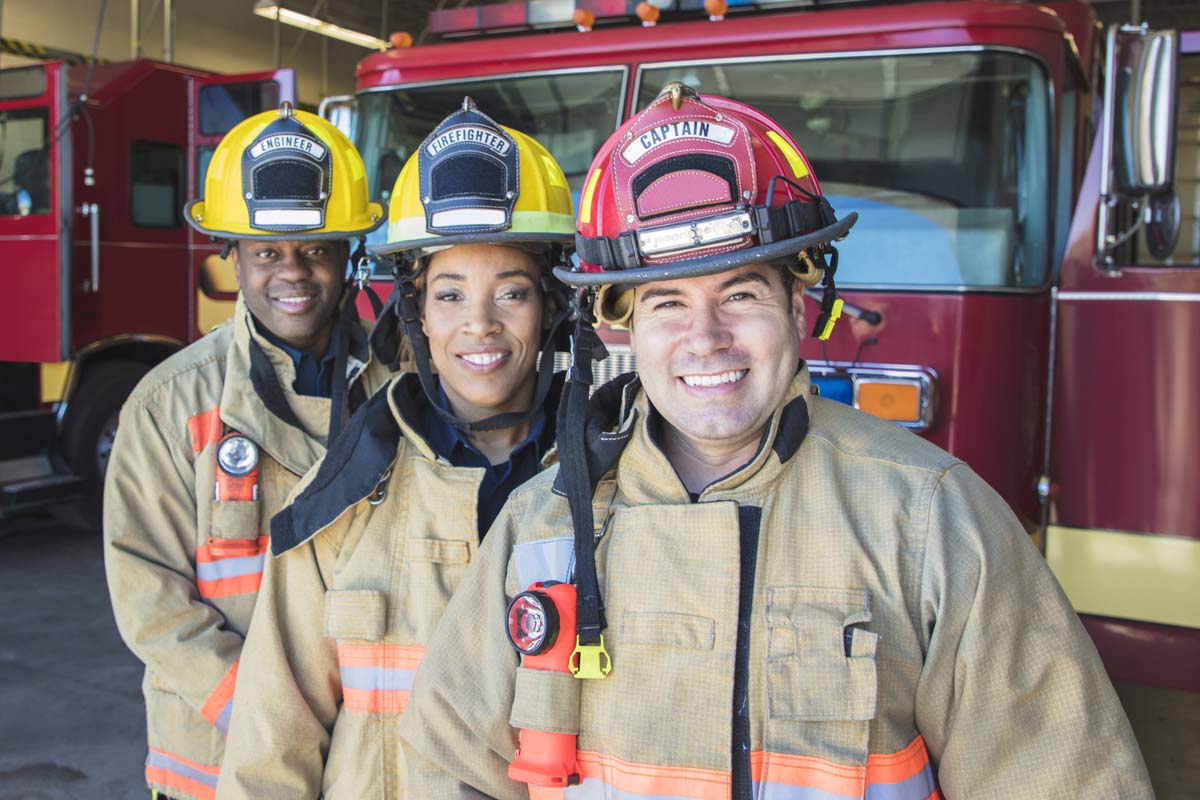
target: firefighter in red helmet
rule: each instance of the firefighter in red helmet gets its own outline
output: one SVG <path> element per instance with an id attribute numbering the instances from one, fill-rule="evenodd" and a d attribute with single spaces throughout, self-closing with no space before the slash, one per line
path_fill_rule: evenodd
<path id="1" fill-rule="evenodd" d="M 559 465 L 513 493 L 432 639 L 404 721 L 412 793 L 424 797 L 734 798 L 1153 797 L 1141 755 L 1099 657 L 1053 577 L 1008 506 L 965 464 L 907 431 L 815 394 L 798 348 L 806 332 L 803 288 L 821 282 L 825 291 L 814 333 L 824 335 L 840 310 L 833 283 L 837 243 L 856 217 L 836 218 L 800 148 L 779 125 L 750 106 L 673 85 L 611 137 L 591 165 L 577 216 L 578 266 L 556 272 L 580 291 L 568 396 L 559 417 Z M 595 341 L 583 321 L 592 287 L 601 287 L 597 316 L 628 327 L 638 368 L 586 396 Z M 518 655 L 540 654 L 546 625 L 575 642 L 564 668 L 539 668 Z M 546 613 L 551 597 L 556 581 L 572 584 L 575 615 Z M 574 757 L 560 758 L 564 734 L 573 738 Z M 553 759 L 527 751 L 554 746 Z"/>

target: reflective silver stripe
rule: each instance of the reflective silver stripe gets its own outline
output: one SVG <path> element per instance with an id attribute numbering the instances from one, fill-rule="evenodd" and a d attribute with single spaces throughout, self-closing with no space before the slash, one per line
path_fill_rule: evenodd
<path id="1" fill-rule="evenodd" d="M 803 787 L 767 782 L 755 782 L 755 797 L 761 800 L 853 800 L 848 796 L 813 787 Z M 925 800 L 925 796 L 920 799 Z"/>
<path id="2" fill-rule="evenodd" d="M 868 783 L 866 795 L 867 800 L 925 800 L 936 790 L 936 783 L 930 765 L 926 764 L 922 770 L 906 779 L 893 783 Z"/>
<path id="3" fill-rule="evenodd" d="M 216 720 L 215 725 L 222 734 L 227 734 L 228 732 L 233 702 L 232 697 L 226 702 Z"/>
<path id="4" fill-rule="evenodd" d="M 201 562 L 196 565 L 197 580 L 210 581 L 235 577 L 262 572 L 266 553 L 257 555 L 224 559 L 211 562 Z"/>
<path id="5" fill-rule="evenodd" d="M 411 690 L 415 670 L 360 666 L 342 666 L 340 669 L 343 686 L 354 689 L 380 691 Z"/>
<path id="6" fill-rule="evenodd" d="M 147 766 L 165 770 L 202 783 L 215 789 L 218 781 L 217 776 L 197 769 L 172 757 L 165 753 L 149 751 L 146 762 Z"/>
<path id="7" fill-rule="evenodd" d="M 675 795 L 631 793 L 606 784 L 603 780 L 596 778 L 584 778 L 580 785 L 565 788 L 563 794 L 564 800 L 694 800 L 692 795 Z"/>
<path id="8" fill-rule="evenodd" d="M 520 584 L 523 590 L 536 582 L 554 581 L 569 582 L 575 568 L 573 537 L 559 537 L 514 545 L 514 551 Z"/>
<path id="9" fill-rule="evenodd" d="M 1200 293 L 1144 292 L 1100 292 L 1078 291 L 1061 291 L 1056 295 L 1060 301 L 1137 301 L 1160 302 L 1200 302 Z"/>

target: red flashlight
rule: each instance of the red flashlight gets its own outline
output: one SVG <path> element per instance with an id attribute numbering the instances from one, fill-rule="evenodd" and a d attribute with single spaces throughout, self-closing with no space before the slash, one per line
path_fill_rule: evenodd
<path id="1" fill-rule="evenodd" d="M 549 581 L 535 583 L 527 590 L 517 595 L 509 605 L 507 620 L 507 635 L 516 650 L 522 654 L 522 667 L 529 669 L 549 670 L 567 673 L 576 642 L 576 589 L 572 584 Z M 511 779 L 537 787 L 563 787 L 579 783 L 580 779 L 576 756 L 577 735 L 526 729 L 519 732 L 519 747 L 507 773 Z"/>

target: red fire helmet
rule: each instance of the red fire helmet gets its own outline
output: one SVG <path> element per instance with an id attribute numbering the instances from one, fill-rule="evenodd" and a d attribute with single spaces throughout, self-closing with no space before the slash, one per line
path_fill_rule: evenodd
<path id="1" fill-rule="evenodd" d="M 700 95 L 682 83 L 672 83 L 645 109 L 617 130 L 594 158 L 585 183 L 577 218 L 576 239 L 579 267 L 555 269 L 562 281 L 577 286 L 613 284 L 632 285 L 653 281 L 710 275 L 749 263 L 787 263 L 803 274 L 832 241 L 844 237 L 858 218 L 854 212 L 839 220 L 821 191 L 810 164 L 788 133 L 772 119 L 748 105 L 721 97 Z"/>

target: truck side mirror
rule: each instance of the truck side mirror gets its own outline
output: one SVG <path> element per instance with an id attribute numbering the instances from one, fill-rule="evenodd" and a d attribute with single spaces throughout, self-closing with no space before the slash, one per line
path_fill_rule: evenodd
<path id="1" fill-rule="evenodd" d="M 1175 151 L 1177 127 L 1179 38 L 1175 31 L 1150 31 L 1146 26 L 1112 25 L 1107 33 L 1106 72 L 1102 142 L 1101 206 L 1097 229 L 1097 258 L 1104 267 L 1113 265 L 1113 251 L 1144 227 L 1146 245 L 1153 258 L 1165 258 L 1173 250 L 1179 234 L 1180 218 L 1178 200 L 1174 193 Z M 1130 229 L 1117 233 L 1110 233 L 1114 210 L 1123 201 L 1129 201 L 1138 214 Z"/>
<path id="2" fill-rule="evenodd" d="M 338 95 L 324 98 L 321 102 L 318 109 L 318 115 L 330 122 L 344 134 L 353 141 L 356 112 L 356 99 L 354 95 Z"/>
<path id="3" fill-rule="evenodd" d="M 1115 82 L 1114 168 L 1117 192 L 1128 195 L 1159 194 L 1173 191 L 1177 113 L 1179 40 L 1176 31 L 1150 32 L 1127 41 L 1126 52 L 1117 56 L 1118 70 Z"/>

